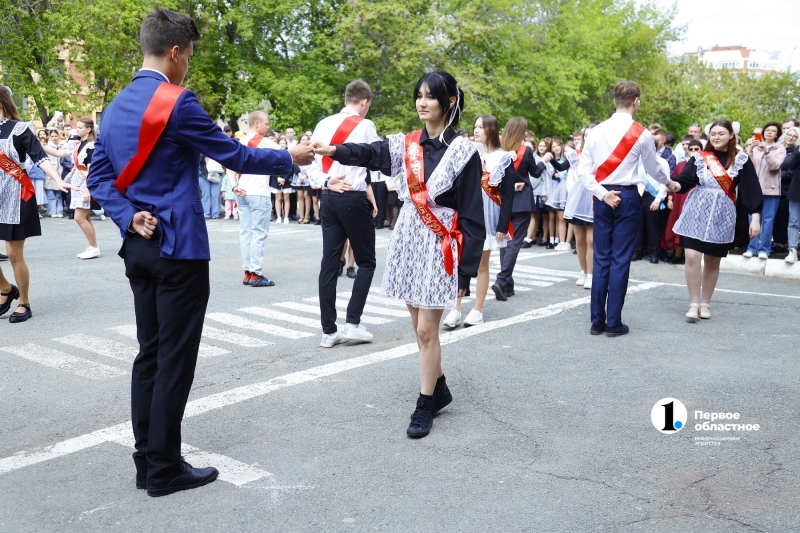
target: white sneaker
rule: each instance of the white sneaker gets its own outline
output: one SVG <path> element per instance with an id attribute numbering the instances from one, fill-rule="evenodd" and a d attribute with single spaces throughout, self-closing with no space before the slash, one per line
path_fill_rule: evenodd
<path id="1" fill-rule="evenodd" d="M 62 214 L 56 214 L 58 215 L 54 215 L 58 218 L 62 218 L 65 216 Z"/>
<path id="2" fill-rule="evenodd" d="M 758 258 L 763 260 L 767 260 L 769 255 L 764 252 L 760 252 L 758 255 Z"/>
<path id="3" fill-rule="evenodd" d="M 97 247 L 88 246 L 82 253 L 76 255 L 78 258 L 84 260 L 89 259 L 96 258 L 100 256 L 100 249 Z"/>
<path id="4" fill-rule="evenodd" d="M 586 280 L 586 274 L 582 271 L 576 282 L 576 285 L 579 286 L 585 285 L 584 284 Z"/>
<path id="5" fill-rule="evenodd" d="M 464 320 L 464 326 L 472 326 L 484 323 L 483 313 L 475 309 L 472 309 Z"/>
<path id="6" fill-rule="evenodd" d="M 592 281 L 593 277 L 591 273 L 586 276 L 586 280 L 583 286 L 585 290 L 586 289 L 591 289 L 592 287 Z"/>
<path id="7" fill-rule="evenodd" d="M 798 258 L 797 249 L 793 248 L 791 249 L 790 249 L 789 253 L 785 259 L 785 262 L 790 264 L 794 264 L 797 260 Z"/>
<path id="8" fill-rule="evenodd" d="M 571 244 L 567 242 L 561 242 L 555 247 L 555 251 L 571 251 L 572 249 Z"/>
<path id="9" fill-rule="evenodd" d="M 343 337 L 348 340 L 353 340 L 365 342 L 370 342 L 373 338 L 373 334 L 369 333 L 365 327 L 361 324 L 357 325 L 346 324 L 343 333 Z"/>
<path id="10" fill-rule="evenodd" d="M 102 214 L 98 216 L 101 221 L 105 221 L 106 220 L 106 216 L 104 214 Z"/>
<path id="11" fill-rule="evenodd" d="M 320 344 L 321 347 L 330 348 L 338 344 L 344 343 L 348 339 L 344 339 L 346 338 L 338 331 L 332 334 L 323 334 Z"/>
<path id="12" fill-rule="evenodd" d="M 755 255 L 750 251 L 749 250 L 742 254 L 742 256 L 745 258 L 751 258 Z"/>
<path id="13" fill-rule="evenodd" d="M 289 220 L 288 217 L 284 217 L 283 220 L 283 224 L 289 224 Z"/>
<path id="14" fill-rule="evenodd" d="M 458 326 L 461 322 L 461 318 L 462 316 L 460 311 L 453 309 L 448 314 L 443 323 L 443 325 L 447 327 L 454 328 Z"/>

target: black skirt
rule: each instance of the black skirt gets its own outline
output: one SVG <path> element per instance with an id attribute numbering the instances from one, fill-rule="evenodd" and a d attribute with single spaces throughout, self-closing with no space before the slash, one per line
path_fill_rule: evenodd
<path id="1" fill-rule="evenodd" d="M 392 206 L 402 206 L 404 202 L 400 200 L 396 191 L 388 191 L 387 200 L 387 205 Z"/>
<path id="2" fill-rule="evenodd" d="M 308 195 L 311 197 L 319 197 L 321 189 L 314 189 L 309 187 L 308 191 Z"/>
<path id="3" fill-rule="evenodd" d="M 593 226 L 593 222 L 588 222 L 581 219 L 575 218 L 571 218 L 573 219 L 566 219 L 568 223 L 574 225 L 572 226 L 577 226 L 588 227 Z"/>
<path id="4" fill-rule="evenodd" d="M 9 241 L 21 241 L 30 237 L 41 236 L 41 227 L 35 195 L 27 201 L 21 202 L 20 209 L 20 224 L 4 224 L 0 223 L 0 240 Z"/>
<path id="5" fill-rule="evenodd" d="M 687 249 L 691 249 L 710 256 L 723 258 L 727 256 L 729 251 L 732 247 L 733 243 L 725 243 L 721 244 L 717 243 L 710 243 L 689 237 L 684 236 L 680 236 L 681 246 Z"/>

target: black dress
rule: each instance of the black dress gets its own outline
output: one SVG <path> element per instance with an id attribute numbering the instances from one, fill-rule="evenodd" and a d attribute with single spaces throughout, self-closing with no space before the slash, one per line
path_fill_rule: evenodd
<path id="1" fill-rule="evenodd" d="M 749 157 L 732 181 L 737 187 L 737 210 L 741 210 L 749 214 L 760 213 L 763 206 L 763 197 L 760 184 L 752 161 Z M 699 238 L 680 235 L 681 246 L 715 257 L 726 257 L 733 244 L 733 239 L 727 243 L 708 242 Z M 687 193 L 692 189 L 700 184 L 700 180 L 694 156 L 687 161 L 687 162 L 680 174 L 673 179 L 681 185 L 681 193 Z M 723 167 L 728 168 L 728 152 L 721 152 L 711 149 Z M 692 209 L 692 198 L 687 197 L 681 218 L 687 215 L 687 211 Z M 701 215 L 711 221 L 717 213 L 708 212 Z M 680 218 L 675 226 L 682 222 Z M 733 223 L 735 226 L 735 213 Z"/>
<path id="2" fill-rule="evenodd" d="M 36 199 L 33 195 L 27 202 L 20 199 L 16 179 L 0 170 L 0 220 L 16 219 L 16 213 L 12 213 L 19 198 L 19 223 L 0 223 L 0 240 L 9 241 L 20 241 L 32 237 L 41 235 L 41 228 Z M 36 166 L 47 160 L 47 156 L 32 130 L 23 123 L 8 120 L 0 124 L 0 146 L 8 157 L 15 161 L 11 148 L 11 144 L 19 157 L 18 164 L 24 168 L 29 157 Z"/>

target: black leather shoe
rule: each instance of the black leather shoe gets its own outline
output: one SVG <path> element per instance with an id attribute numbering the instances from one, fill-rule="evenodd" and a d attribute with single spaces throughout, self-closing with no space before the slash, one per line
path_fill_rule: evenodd
<path id="1" fill-rule="evenodd" d="M 0 261 L 8 261 L 8 256 L 4 254 L 0 254 Z"/>
<path id="2" fill-rule="evenodd" d="M 659 263 L 659 259 L 657 255 L 650 255 L 649 260 L 650 263 L 653 264 L 657 264 Z"/>
<path id="3" fill-rule="evenodd" d="M 515 296 L 515 290 L 513 289 L 509 289 L 505 291 L 507 297 L 510 297 Z"/>
<path id="4" fill-rule="evenodd" d="M 643 259 L 643 255 L 639 254 L 636 254 L 632 257 L 632 261 L 638 261 Z"/>
<path id="5" fill-rule="evenodd" d="M 137 471 L 135 486 L 136 484 L 136 489 L 147 489 L 146 474 L 147 473 L 138 473 Z"/>
<path id="6" fill-rule="evenodd" d="M 547 242 L 540 240 L 537 244 L 537 246 L 543 247 L 547 246 Z"/>
<path id="7" fill-rule="evenodd" d="M 553 243 L 547 243 L 545 247 L 545 248 L 549 250 L 551 249 L 555 249 L 555 246 L 557 246 Z"/>
<path id="8" fill-rule="evenodd" d="M 345 266 L 346 262 L 344 261 L 340 261 L 339 271 L 338 272 L 338 276 L 341 277 L 344 271 Z"/>
<path id="9" fill-rule="evenodd" d="M 356 277 L 356 271 L 355 267 L 348 267 L 347 270 L 347 274 L 346 272 L 347 277 L 351 279 L 355 279 Z"/>
<path id="10" fill-rule="evenodd" d="M 380 224 L 376 226 L 375 227 L 376 230 L 380 230 L 385 228 L 385 226 L 384 224 Z"/>
<path id="11" fill-rule="evenodd" d="M 433 396 L 427 396 L 420 394 L 417 403 L 416 409 L 411 416 L 411 421 L 407 431 L 408 436 L 414 438 L 421 438 L 427 436 L 432 428 L 433 418 L 432 412 L 433 404 Z"/>
<path id="12" fill-rule="evenodd" d="M 526 249 L 531 248 L 532 246 L 532 242 L 524 241 L 522 245 L 521 244 L 521 248 Z"/>
<path id="13" fill-rule="evenodd" d="M 629 327 L 623 323 L 621 326 L 612 330 L 608 329 L 606 332 L 606 337 L 616 337 L 628 334 L 629 332 Z"/>
<path id="14" fill-rule="evenodd" d="M 507 301 L 507 296 L 504 291 L 499 285 L 495 284 L 493 284 L 491 288 L 494 292 L 496 299 L 500 301 Z"/>
<path id="15" fill-rule="evenodd" d="M 601 334 L 606 331 L 607 327 L 606 324 L 592 324 L 591 328 L 590 329 L 590 335 L 596 336 Z"/>
<path id="16" fill-rule="evenodd" d="M 21 304 L 21 303 L 17 306 L 25 308 L 25 311 L 21 313 L 16 311 L 9 316 L 9 323 L 19 323 L 27 321 L 28 319 L 32 318 L 32 313 L 30 308 L 30 304 Z"/>
<path id="17" fill-rule="evenodd" d="M 432 415 L 436 415 L 439 411 L 451 403 L 453 398 L 446 384 L 445 377 L 443 374 L 437 381 L 433 393 L 433 406 Z"/>
<path id="18" fill-rule="evenodd" d="M 0 296 L 6 296 L 6 301 L 0 305 L 0 316 L 6 313 L 11 308 L 12 302 L 20 297 L 20 294 L 18 288 L 12 284 L 9 292 L 5 293 L 0 292 Z"/>
<path id="19" fill-rule="evenodd" d="M 179 464 L 180 473 L 173 477 L 147 480 L 147 492 L 148 496 L 156 497 L 165 496 L 178 491 L 197 488 L 210 483 L 217 479 L 219 473 L 217 469 L 212 467 L 202 468 L 195 468 L 183 461 Z"/>

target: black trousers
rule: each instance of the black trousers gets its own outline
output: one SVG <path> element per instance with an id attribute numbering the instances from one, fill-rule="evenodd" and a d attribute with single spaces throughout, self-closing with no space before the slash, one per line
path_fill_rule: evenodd
<path id="1" fill-rule="evenodd" d="M 501 271 L 497 274 L 496 283 L 506 292 L 514 289 L 514 281 L 512 276 L 516 261 L 524 239 L 527 235 L 527 231 L 530 224 L 531 212 L 522 212 L 520 213 L 513 213 L 511 220 L 514 230 L 514 238 L 507 242 L 506 246 L 500 249 L 500 253 Z"/>
<path id="2" fill-rule="evenodd" d="M 773 242 L 786 245 L 788 241 L 789 205 L 788 197 L 782 196 L 779 204 L 774 223 L 772 236 Z"/>
<path id="3" fill-rule="evenodd" d="M 157 237 L 149 241 L 138 235 L 128 235 L 121 252 L 134 298 L 138 342 L 140 349 L 133 365 L 131 390 L 133 430 L 136 450 L 133 455 L 137 472 L 146 473 L 148 478 L 166 477 L 176 472 L 181 456 L 181 422 L 194 376 L 196 363 L 210 289 L 208 260 L 173 260 L 161 258 Z"/>
<path id="4" fill-rule="evenodd" d="M 337 331 L 336 291 L 341 254 L 346 241 L 349 239 L 358 268 L 347 310 L 346 322 L 352 324 L 359 324 L 370 288 L 376 265 L 375 248 L 375 230 L 372 219 L 372 205 L 367 198 L 366 192 L 356 191 L 337 193 L 325 189 L 322 196 L 320 213 L 323 241 L 323 252 L 319 277 L 319 295 L 322 327 L 325 334 L 331 334 Z"/>
<path id="5" fill-rule="evenodd" d="M 372 182 L 371 184 L 378 211 L 377 217 L 374 218 L 374 225 L 376 228 L 385 226 L 386 216 L 386 210 L 388 198 L 388 190 L 385 182 L 381 181 L 382 182 Z"/>
<path id="6" fill-rule="evenodd" d="M 660 250 L 660 243 L 663 232 L 661 210 L 651 211 L 650 206 L 655 199 L 651 194 L 645 191 L 642 198 L 642 222 L 637 241 L 634 255 L 644 255 L 646 250 L 648 255 L 658 255 Z"/>

